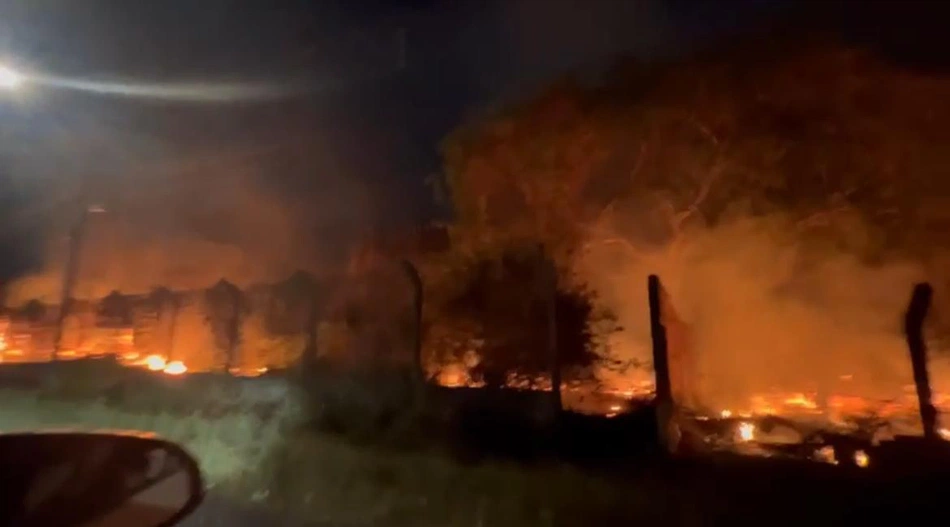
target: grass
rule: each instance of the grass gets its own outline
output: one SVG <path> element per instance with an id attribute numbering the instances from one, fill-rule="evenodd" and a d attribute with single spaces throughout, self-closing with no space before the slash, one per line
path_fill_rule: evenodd
<path id="1" fill-rule="evenodd" d="M 662 524 L 667 525 L 711 525 L 740 523 L 752 516 L 771 525 L 828 524 L 854 518 L 856 504 L 885 502 L 850 474 L 831 467 L 804 468 L 759 461 L 714 459 L 700 463 L 658 464 L 645 461 L 594 471 L 552 461 L 519 463 L 490 459 L 465 463 L 432 447 L 412 450 L 349 440 L 339 435 L 315 432 L 303 427 L 303 415 L 294 397 L 286 397 L 278 410 L 262 413 L 255 410 L 260 401 L 242 399 L 230 390 L 206 381 L 170 385 L 177 394 L 161 396 L 137 381 L 138 390 L 122 390 L 119 396 L 94 396 L 72 386 L 60 387 L 55 395 L 22 389 L 0 390 L 0 428 L 3 432 L 57 428 L 145 430 L 181 443 L 198 458 L 209 485 L 217 495 L 266 508 L 280 515 L 300 517 L 333 525 L 439 526 L 444 527 Z M 184 412 L 184 401 L 191 401 L 191 413 Z M 228 399 L 228 411 L 222 411 L 221 400 Z M 201 399 L 192 389 L 208 392 Z M 201 405 L 215 405 L 211 413 Z"/>
<path id="2" fill-rule="evenodd" d="M 588 517 L 599 509 L 603 513 L 626 503 L 624 510 L 651 510 L 628 505 L 644 496 L 565 466 L 548 464 L 520 465 L 495 461 L 464 463 L 433 450 L 415 451 L 354 442 L 338 434 L 318 433 L 304 428 L 301 411 L 293 398 L 286 398 L 279 410 L 263 416 L 254 409 L 255 401 L 234 400 L 232 392 L 207 382 L 160 387 L 137 379 L 133 389 L 122 388 L 117 397 L 114 383 L 60 382 L 55 390 L 0 389 L 0 427 L 4 432 L 45 429 L 129 429 L 153 432 L 184 445 L 199 461 L 209 486 L 218 493 L 243 502 L 254 502 L 285 514 L 342 525 L 359 524 L 458 526 L 496 525 L 549 526 L 571 516 Z M 229 412 L 207 412 L 203 405 L 216 404 L 223 398 L 229 398 Z M 192 413 L 182 413 L 182 401 L 191 401 Z M 352 416 L 358 427 L 363 429 L 363 418 Z M 191 388 L 204 390 L 200 398 Z"/>
<path id="3" fill-rule="evenodd" d="M 249 475 L 264 462 L 279 442 L 286 417 L 281 415 L 266 421 L 254 415 L 238 413 L 211 418 L 199 414 L 185 415 L 164 412 L 140 413 L 125 411 L 103 401 L 84 400 L 77 402 L 49 398 L 18 390 L 2 390 L 0 394 L 0 430 L 5 433 L 20 431 L 58 429 L 97 430 L 103 429 L 149 431 L 184 445 L 199 461 L 208 484 L 213 487 L 241 479 Z"/>

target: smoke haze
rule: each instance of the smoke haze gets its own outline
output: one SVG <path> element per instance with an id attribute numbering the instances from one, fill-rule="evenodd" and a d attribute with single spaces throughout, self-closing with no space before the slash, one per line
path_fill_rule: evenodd
<path id="1" fill-rule="evenodd" d="M 646 276 L 657 272 L 671 296 L 676 311 L 692 328 L 693 349 L 697 353 L 702 395 L 709 404 L 727 408 L 748 400 L 750 396 L 772 390 L 791 391 L 825 390 L 885 398 L 900 396 L 902 387 L 913 382 L 902 332 L 902 318 L 913 284 L 924 276 L 923 267 L 912 262 L 895 261 L 872 266 L 845 252 L 818 248 L 795 235 L 793 225 L 782 217 L 736 219 L 714 227 L 697 229 L 682 233 L 675 246 L 643 247 L 632 257 L 629 249 L 598 245 L 579 263 L 580 271 L 600 293 L 603 301 L 617 312 L 623 331 L 614 336 L 614 353 L 620 358 L 650 363 L 649 316 L 647 304 Z"/>

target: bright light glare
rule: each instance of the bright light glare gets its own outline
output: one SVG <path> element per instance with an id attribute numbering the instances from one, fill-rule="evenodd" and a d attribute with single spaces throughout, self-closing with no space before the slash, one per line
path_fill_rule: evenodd
<path id="1" fill-rule="evenodd" d="M 18 89 L 24 83 L 24 77 L 19 73 L 14 70 L 4 66 L 0 66 L 0 88 L 10 90 Z"/>

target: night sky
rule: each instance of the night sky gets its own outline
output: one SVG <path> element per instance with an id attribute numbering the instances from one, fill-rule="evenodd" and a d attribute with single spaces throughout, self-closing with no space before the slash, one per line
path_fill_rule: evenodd
<path id="1" fill-rule="evenodd" d="M 717 39 L 779 27 L 798 29 L 828 29 L 854 40 L 888 49 L 902 60 L 932 61 L 942 47 L 923 37 L 940 29 L 924 4 L 895 15 L 893 4 L 868 2 L 561 0 L 403 1 L 166 0 L 149 2 L 122 0 L 0 0 L 0 58 L 43 74 L 94 81 L 122 80 L 140 84 L 196 82 L 294 87 L 273 97 L 240 102 L 174 101 L 92 94 L 40 87 L 0 102 L 0 202 L 9 204 L 1 247 L 12 256 L 0 275 L 11 277 L 35 267 L 42 256 L 32 241 L 51 232 L 52 207 L 75 200 L 83 180 L 85 195 L 152 218 L 177 214 L 201 216 L 196 236 L 216 237 L 214 222 L 229 223 L 226 216 L 205 213 L 208 189 L 242 185 L 283 198 L 305 238 L 333 245 L 374 230 L 416 224 L 441 214 L 423 181 L 439 169 L 438 141 L 467 116 L 529 92 L 548 79 L 572 70 L 592 74 L 621 54 L 657 61 L 714 45 Z M 194 224 L 166 220 L 163 227 L 182 229 Z M 907 46 L 908 30 L 919 37 Z M 205 186 L 189 190 L 199 179 Z"/>

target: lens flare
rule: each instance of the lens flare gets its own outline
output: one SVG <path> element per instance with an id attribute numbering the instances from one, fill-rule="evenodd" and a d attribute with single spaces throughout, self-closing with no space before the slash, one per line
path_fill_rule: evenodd
<path id="1" fill-rule="evenodd" d="M 24 83 L 24 78 L 20 73 L 10 68 L 4 66 L 0 66 L 0 88 L 10 90 L 18 89 Z"/>

